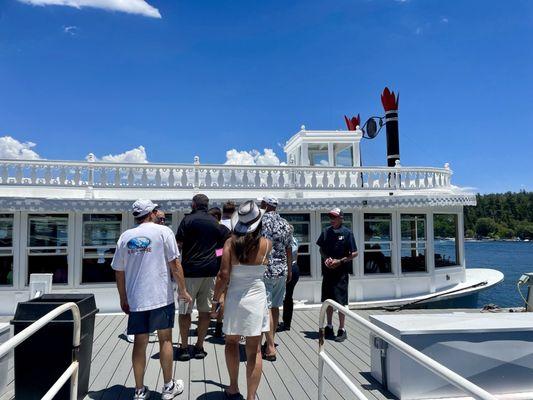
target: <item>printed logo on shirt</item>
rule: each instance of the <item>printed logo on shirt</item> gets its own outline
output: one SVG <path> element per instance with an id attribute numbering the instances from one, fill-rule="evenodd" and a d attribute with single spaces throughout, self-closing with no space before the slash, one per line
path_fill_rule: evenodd
<path id="1" fill-rule="evenodd" d="M 127 243 L 128 253 L 129 254 L 138 254 L 151 252 L 152 248 L 150 247 L 151 241 L 149 238 L 145 237 L 138 237 L 130 239 Z"/>
<path id="2" fill-rule="evenodd" d="M 340 235 L 339 237 L 338 235 L 338 240 L 341 241 L 339 240 L 344 240 L 344 236 Z"/>

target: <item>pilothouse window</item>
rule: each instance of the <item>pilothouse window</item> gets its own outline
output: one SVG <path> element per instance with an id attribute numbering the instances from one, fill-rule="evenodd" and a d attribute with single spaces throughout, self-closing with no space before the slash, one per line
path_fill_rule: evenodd
<path id="1" fill-rule="evenodd" d="M 111 261 L 115 252 L 116 244 L 121 232 L 121 214 L 83 214 L 83 221 L 82 265 L 82 283 L 99 283 L 114 282 L 115 278 L 114 271 L 111 267 Z"/>
<path id="2" fill-rule="evenodd" d="M 13 221 L 14 219 L 13 214 L 0 214 L 0 285 L 13 285 Z"/>
<path id="3" fill-rule="evenodd" d="M 68 281 L 68 214 L 30 214 L 28 217 L 28 239 L 27 256 L 28 266 L 27 283 L 29 283 L 29 276 L 33 273 L 53 273 L 53 283 L 59 283 L 66 284 Z"/>
<path id="4" fill-rule="evenodd" d="M 427 264 L 426 249 L 426 216 L 423 214 L 401 214 L 401 260 L 402 272 L 425 272 Z"/>
<path id="5" fill-rule="evenodd" d="M 392 233 L 392 214 L 370 214 L 364 214 L 364 233 L 365 237 L 364 244 L 364 256 L 363 261 L 365 274 L 386 274 L 392 272 L 392 267 L 391 259 L 392 255 L 391 251 L 393 238 Z"/>
<path id="6" fill-rule="evenodd" d="M 434 242 L 435 264 L 436 268 L 460 265 L 459 264 L 459 259 L 457 243 L 458 241 L 458 216 L 455 214 L 433 214 L 434 228 Z"/>

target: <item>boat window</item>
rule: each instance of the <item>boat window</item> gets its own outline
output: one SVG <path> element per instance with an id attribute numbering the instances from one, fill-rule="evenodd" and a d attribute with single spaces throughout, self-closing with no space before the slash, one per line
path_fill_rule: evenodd
<path id="1" fill-rule="evenodd" d="M 364 213 L 364 235 L 365 233 L 363 261 L 365 274 L 379 274 L 392 272 L 391 252 L 393 236 L 392 235 L 392 214 L 377 214 Z"/>
<path id="2" fill-rule="evenodd" d="M 297 261 L 301 277 L 302 276 L 311 276 L 310 255 L 310 238 L 309 234 L 310 230 L 310 215 L 305 213 L 299 213 L 297 214 L 279 214 L 284 218 L 294 227 L 294 231 L 293 236 L 297 239 L 299 244 Z"/>
<path id="3" fill-rule="evenodd" d="M 344 220 L 343 225 L 349 229 L 353 231 L 353 215 L 350 213 L 344 213 Z M 327 213 L 323 213 L 322 215 L 321 213 L 321 230 L 323 230 L 330 226 L 330 219 L 328 214 Z M 353 259 L 349 268 L 349 273 L 353 275 Z"/>
<path id="4" fill-rule="evenodd" d="M 0 285 L 13 285 L 13 222 L 14 218 L 13 214 L 0 214 Z"/>
<path id="5" fill-rule="evenodd" d="M 458 259 L 459 259 L 457 243 L 458 237 L 458 216 L 455 214 L 433 214 L 434 228 L 434 244 L 435 268 L 459 265 Z"/>
<path id="6" fill-rule="evenodd" d="M 326 144 L 308 144 L 308 154 L 311 167 L 312 166 L 329 166 L 329 162 L 328 145 Z"/>
<path id="7" fill-rule="evenodd" d="M 401 214 L 401 262 L 402 272 L 406 273 L 411 272 L 424 272 L 427 270 L 426 247 L 426 216 L 423 214 Z"/>
<path id="8" fill-rule="evenodd" d="M 68 214 L 30 214 L 28 217 L 28 264 L 27 285 L 29 282 L 29 276 L 33 273 L 53 273 L 53 283 L 59 283 L 66 284 L 68 281 Z"/>
<path id="9" fill-rule="evenodd" d="M 348 167 L 353 166 L 353 148 L 351 144 L 334 144 L 334 148 L 335 166 Z"/>
<path id="10" fill-rule="evenodd" d="M 114 271 L 111 267 L 111 262 L 116 248 L 116 244 L 121 232 L 121 224 L 122 218 L 121 214 L 83 214 L 83 221 L 82 258 L 82 283 L 98 283 L 115 282 L 115 276 Z"/>

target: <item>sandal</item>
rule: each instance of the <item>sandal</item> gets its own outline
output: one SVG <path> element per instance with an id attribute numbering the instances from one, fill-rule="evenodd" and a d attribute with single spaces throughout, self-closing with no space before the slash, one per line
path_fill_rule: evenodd
<path id="1" fill-rule="evenodd" d="M 265 359 L 267 361 L 273 362 L 277 360 L 276 354 L 271 354 L 269 355 L 265 353 L 264 355 L 263 353 L 263 359 Z"/>

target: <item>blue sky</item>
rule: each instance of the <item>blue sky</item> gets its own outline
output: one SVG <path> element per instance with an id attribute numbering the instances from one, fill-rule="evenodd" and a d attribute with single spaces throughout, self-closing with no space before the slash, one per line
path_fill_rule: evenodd
<path id="1" fill-rule="evenodd" d="M 332 1 L 207 1 L 129 0 L 138 13 L 88 7 L 38 6 L 27 3 L 49 3 L 53 0 L 0 0 L 0 136 L 11 136 L 19 142 L 35 142 L 31 150 L 48 159 L 83 159 L 90 151 L 101 157 L 109 154 L 118 155 L 142 145 L 150 162 L 191 162 L 195 154 L 205 163 L 224 163 L 227 149 L 247 150 L 271 148 L 282 158 L 281 145 L 304 123 L 308 129 L 344 129 L 343 114 L 381 115 L 380 94 L 385 85 L 400 93 L 400 147 L 403 166 L 442 166 L 448 161 L 454 171 L 453 184 L 475 187 L 481 192 L 532 190 L 533 116 L 533 2 L 525 1 L 344 0 Z M 361 143 L 364 165 L 386 165 L 384 132 L 376 139 Z M 83 4 L 97 2 L 92 0 L 71 0 Z"/>

